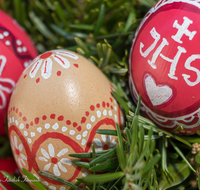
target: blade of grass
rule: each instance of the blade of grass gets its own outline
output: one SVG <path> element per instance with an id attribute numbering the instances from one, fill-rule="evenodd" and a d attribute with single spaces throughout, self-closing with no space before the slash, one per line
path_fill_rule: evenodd
<path id="1" fill-rule="evenodd" d="M 124 176 L 124 174 L 121 170 L 120 172 L 110 173 L 95 175 L 89 175 L 85 177 L 81 178 L 76 178 L 80 181 L 87 184 L 91 184 L 95 182 L 96 183 L 104 183 L 109 182 L 113 180 L 115 180 Z"/>
<path id="2" fill-rule="evenodd" d="M 0 182 L 0 187 L 1 187 L 0 189 L 2 190 L 3 189 L 3 190 L 7 190 L 7 188 Z M 2 189 L 1 188 L 2 188 Z"/>
<path id="3" fill-rule="evenodd" d="M 90 164 L 87 162 L 80 161 L 74 160 L 76 161 L 72 161 L 72 163 L 78 166 L 89 169 L 90 168 Z"/>
<path id="4" fill-rule="evenodd" d="M 106 171 L 116 170 L 116 169 L 118 165 L 118 158 L 115 157 L 115 158 L 110 159 L 102 163 L 96 165 L 90 168 L 88 169 L 93 172 Z"/>
<path id="5" fill-rule="evenodd" d="M 97 132 L 95 133 L 108 135 L 117 136 L 117 131 L 115 130 L 102 129 L 99 129 L 95 131 Z"/>
<path id="6" fill-rule="evenodd" d="M 112 91 L 112 93 L 114 97 L 119 103 L 123 108 L 128 115 L 129 113 L 129 108 L 126 102 L 114 91 Z"/>
<path id="7" fill-rule="evenodd" d="M 92 153 L 72 153 L 74 154 L 69 154 L 69 156 L 77 158 L 86 158 L 87 159 L 88 158 L 92 158 Z M 102 154 L 106 154 L 105 153 L 110 151 L 110 149 L 102 151 L 99 152 L 96 152 L 96 156 L 101 156 Z"/>
<path id="8" fill-rule="evenodd" d="M 41 171 L 37 172 L 41 175 L 53 180 L 57 181 L 70 187 L 74 189 L 75 190 L 80 190 L 82 189 L 72 183 L 70 183 L 70 182 L 59 177 L 47 172 Z"/>
<path id="9" fill-rule="evenodd" d="M 101 28 L 103 21 L 103 20 L 105 13 L 105 6 L 103 3 L 100 8 L 100 10 L 96 25 L 94 29 L 94 35 L 95 37 L 98 36 L 100 28 Z"/>
<path id="10" fill-rule="evenodd" d="M 123 144 L 122 137 L 119 125 L 118 124 L 117 122 L 116 125 L 115 123 L 117 129 L 118 139 L 119 146 L 116 147 L 117 153 L 118 159 L 119 157 L 119 164 L 122 170 L 124 170 L 126 168 L 126 164 L 124 150 Z"/>
<path id="11" fill-rule="evenodd" d="M 186 163 L 192 171 L 196 173 L 195 169 L 193 168 L 187 159 L 182 152 L 175 144 L 176 143 L 171 142 L 173 141 L 169 139 L 170 144 L 171 144 L 176 151 Z"/>
<path id="12" fill-rule="evenodd" d="M 24 174 L 31 182 L 37 189 L 42 190 L 47 190 L 43 184 L 32 174 L 24 168 L 22 168 L 22 171 Z"/>
<path id="13" fill-rule="evenodd" d="M 1 172 L 6 178 L 8 182 L 9 182 L 9 181 L 13 183 L 17 186 L 24 190 L 32 190 L 32 188 L 26 183 L 23 182 L 25 181 L 20 181 L 18 178 L 16 181 L 16 177 L 11 175 L 11 174 L 8 173 L 4 171 L 1 171 Z"/>
<path id="14" fill-rule="evenodd" d="M 91 166 L 96 164 L 99 163 L 103 162 L 108 159 L 116 155 L 116 148 L 112 148 L 114 149 L 110 149 L 110 151 L 106 152 L 108 153 L 103 154 L 100 156 L 92 160 L 89 164 Z"/>
<path id="15" fill-rule="evenodd" d="M 159 153 L 155 155 L 148 163 L 149 164 L 145 164 L 147 165 L 142 169 L 140 170 L 142 171 L 140 171 L 142 175 L 149 171 L 151 168 L 157 164 L 161 157 L 161 156 Z"/>

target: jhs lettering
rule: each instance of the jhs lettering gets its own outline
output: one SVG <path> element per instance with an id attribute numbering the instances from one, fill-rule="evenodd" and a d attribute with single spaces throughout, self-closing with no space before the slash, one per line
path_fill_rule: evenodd
<path id="1" fill-rule="evenodd" d="M 176 71 L 177 65 L 182 54 L 187 53 L 187 50 L 183 47 L 180 45 L 183 43 L 182 38 L 185 34 L 189 39 L 190 40 L 192 40 L 197 33 L 197 31 L 191 31 L 188 29 L 191 24 L 193 24 L 193 21 L 186 17 L 183 17 L 183 22 L 181 26 L 179 23 L 180 21 L 176 20 L 174 21 L 173 26 L 173 27 L 177 29 L 177 33 L 176 34 L 171 36 L 172 39 L 176 42 L 181 44 L 177 46 L 177 52 L 174 58 L 166 57 L 166 56 L 162 54 L 162 50 L 167 46 L 169 45 L 169 43 L 167 39 L 163 37 L 161 40 L 161 35 L 157 32 L 155 27 L 154 26 L 150 32 L 150 33 L 154 41 L 146 50 L 147 51 L 143 51 L 143 49 L 145 45 L 141 42 L 140 43 L 140 52 L 141 56 L 145 58 L 146 57 L 150 54 L 150 52 L 154 51 L 153 55 L 151 59 L 147 61 L 150 66 L 154 69 L 158 68 L 156 67 L 156 61 L 159 56 L 163 59 L 170 63 L 171 63 L 170 68 L 168 75 L 171 79 L 178 80 L 178 78 L 176 75 Z M 200 71 L 196 68 L 191 66 L 191 63 L 195 61 L 196 60 L 200 59 L 200 54 L 194 54 L 190 56 L 189 56 L 185 62 L 184 64 L 185 68 L 196 73 L 196 80 L 194 81 L 189 80 L 191 76 L 187 74 L 182 74 L 182 76 L 185 81 L 189 86 L 193 86 L 197 85 L 200 81 Z"/>

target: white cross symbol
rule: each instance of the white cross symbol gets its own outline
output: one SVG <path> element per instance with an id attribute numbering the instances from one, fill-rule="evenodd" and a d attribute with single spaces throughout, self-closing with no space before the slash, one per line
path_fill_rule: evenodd
<path id="1" fill-rule="evenodd" d="M 181 41 L 182 36 L 185 35 L 189 37 L 189 41 L 190 39 L 191 41 L 197 32 L 196 31 L 192 31 L 192 32 L 188 30 L 189 25 L 193 23 L 193 21 L 186 17 L 183 17 L 184 22 L 182 23 L 184 24 L 180 25 L 178 24 L 178 20 L 175 20 L 174 24 L 173 22 L 173 27 L 178 29 L 178 33 L 177 31 L 176 35 L 173 35 L 172 38 L 173 39 L 177 42 L 179 43 L 183 43 L 183 41 Z"/>

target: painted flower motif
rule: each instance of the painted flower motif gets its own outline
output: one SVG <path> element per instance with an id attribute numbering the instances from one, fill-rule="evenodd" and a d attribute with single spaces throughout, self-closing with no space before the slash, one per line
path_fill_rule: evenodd
<path id="1" fill-rule="evenodd" d="M 41 161 L 47 162 L 48 163 L 44 166 L 43 171 L 48 171 L 51 167 L 52 165 L 53 169 L 54 175 L 59 176 L 61 175 L 61 171 L 60 173 L 59 169 L 66 174 L 67 170 L 62 164 L 69 165 L 69 166 L 73 164 L 72 163 L 70 159 L 66 158 L 60 158 L 63 156 L 68 152 L 68 149 L 66 148 L 62 149 L 55 157 L 55 150 L 52 144 L 50 143 L 48 146 L 48 153 L 45 149 L 41 148 L 41 152 L 43 156 L 44 157 L 41 157 L 37 158 Z"/>
<path id="2" fill-rule="evenodd" d="M 22 143 L 18 145 L 17 138 L 16 136 L 12 137 L 11 135 L 11 147 L 14 153 L 14 156 L 17 163 L 19 164 L 20 168 L 23 168 L 25 166 L 26 166 L 25 160 L 26 162 L 27 160 L 27 159 L 25 155 L 21 153 L 23 149 L 23 145 Z"/>
<path id="3" fill-rule="evenodd" d="M 101 139 L 96 138 L 92 141 L 95 143 L 98 148 L 95 148 L 95 151 L 98 152 L 103 151 L 101 150 L 106 150 L 110 148 L 113 148 L 117 143 L 113 137 L 114 136 L 108 135 L 101 135 Z M 111 139 L 112 138 L 114 139 Z"/>
<path id="4" fill-rule="evenodd" d="M 33 78 L 37 75 L 36 74 L 40 68 L 41 66 L 41 75 L 44 79 L 48 79 L 51 75 L 52 71 L 52 68 L 53 60 L 57 62 L 59 64 L 65 69 L 69 68 L 70 67 L 70 63 L 66 57 L 69 57 L 75 59 L 75 60 L 79 58 L 78 57 L 77 55 L 70 52 L 59 50 L 53 50 L 55 51 L 50 51 L 43 54 L 37 57 L 34 61 L 34 63 L 29 73 L 29 75 L 32 79 Z"/>
<path id="5" fill-rule="evenodd" d="M 13 90 L 13 89 L 15 86 L 15 82 L 12 80 L 8 78 L 4 78 L 0 77 L 0 104 L 0 109 L 4 109 L 6 107 L 7 103 L 7 102 L 4 92 L 6 92 L 10 94 Z M 6 64 L 7 59 L 6 58 L 5 56 L 1 55 L 0 58 L 1 61 L 0 66 L 0 76 L 1 76 L 2 73 Z"/>

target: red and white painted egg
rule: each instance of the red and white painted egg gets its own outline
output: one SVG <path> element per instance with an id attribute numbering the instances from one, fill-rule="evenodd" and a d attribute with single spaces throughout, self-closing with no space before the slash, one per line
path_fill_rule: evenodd
<path id="1" fill-rule="evenodd" d="M 141 109 L 143 113 L 155 122 L 159 126 L 170 131 L 176 128 L 177 126 L 182 125 L 184 129 L 177 133 L 185 135 L 195 134 L 200 128 L 200 42 L 200 2 L 196 0 L 162 0 L 157 3 L 146 15 L 139 27 L 133 42 L 130 54 L 130 60 L 129 64 L 130 72 L 129 78 L 131 91 L 134 99 L 136 102 L 138 100 L 138 96 L 140 93 L 142 100 L 142 105 Z"/>
<path id="2" fill-rule="evenodd" d="M 4 128 L 5 121 L 5 117 L 7 114 L 8 103 L 13 89 L 18 79 L 22 73 L 25 68 L 30 64 L 30 61 L 38 55 L 36 50 L 33 44 L 28 36 L 22 28 L 10 17 L 7 14 L 0 10 L 0 67 L 0 135 L 5 134 L 5 126 Z"/>
<path id="3" fill-rule="evenodd" d="M 115 122 L 121 124 L 122 120 L 122 116 L 118 105 L 111 93 L 112 87 L 110 83 L 100 70 L 85 58 L 73 52 L 64 50 L 53 50 L 40 55 L 32 63 L 24 72 L 21 76 L 12 94 L 9 106 L 8 117 L 8 126 L 11 145 L 19 169 L 23 167 L 37 176 L 48 189 L 66 189 L 64 185 L 39 175 L 38 171 L 46 171 L 72 182 L 78 177 L 86 176 L 88 172 L 87 170 L 72 164 L 73 158 L 67 155 L 71 153 L 77 153 L 90 152 L 92 143 L 94 144 L 96 151 L 106 150 L 115 146 L 116 142 L 114 136 L 101 135 L 94 132 L 98 129 L 115 129 Z"/>

